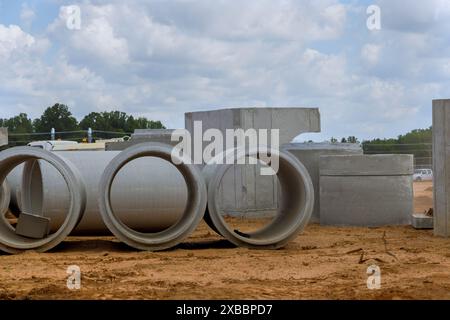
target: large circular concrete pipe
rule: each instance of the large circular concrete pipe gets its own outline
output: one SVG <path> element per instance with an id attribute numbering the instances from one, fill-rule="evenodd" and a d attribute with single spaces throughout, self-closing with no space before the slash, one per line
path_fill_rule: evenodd
<path id="1" fill-rule="evenodd" d="M 69 161 L 63 160 L 59 157 L 47 151 L 35 148 L 25 147 L 16 147 L 0 152 L 0 183 L 3 183 L 7 175 L 16 167 L 26 161 L 39 159 L 47 162 L 56 168 L 63 178 L 67 186 L 69 193 L 69 205 L 67 214 L 59 229 L 43 238 L 37 239 L 22 236 L 16 233 L 15 230 L 3 215 L 0 219 L 0 250 L 10 253 L 17 253 L 26 250 L 35 250 L 41 252 L 46 251 L 56 246 L 68 236 L 80 221 L 84 212 L 86 200 L 86 192 L 84 188 L 84 184 L 80 178 L 80 174 L 75 166 Z"/>
<path id="2" fill-rule="evenodd" d="M 214 158 L 204 167 L 202 172 L 207 182 L 208 196 L 208 209 L 204 219 L 211 228 L 237 246 L 252 248 L 274 249 L 282 247 L 299 234 L 307 224 L 311 216 L 314 203 L 314 188 L 309 173 L 300 161 L 289 153 L 261 146 L 256 149 L 246 151 L 234 149 L 228 150 Z M 220 205 L 220 188 L 223 177 L 227 171 L 233 164 L 226 164 L 226 157 L 229 152 L 236 152 L 235 163 L 241 158 L 255 158 L 263 162 L 260 155 L 279 158 L 279 168 L 276 173 L 281 187 L 278 213 L 274 219 L 266 226 L 256 231 L 245 234 L 231 228 L 224 219 Z"/>
<path id="3" fill-rule="evenodd" d="M 163 230 L 176 223 L 181 217 L 186 205 L 187 195 L 187 189 L 183 177 L 172 164 L 162 159 L 151 157 L 137 159 L 131 162 L 120 171 L 115 178 L 111 190 L 112 206 L 116 214 L 124 224 L 131 228 L 144 232 L 155 232 Z M 57 170 L 47 163 L 42 161 L 26 162 L 23 176 L 22 201 L 25 209 L 37 215 L 43 215 L 51 220 L 50 230 L 58 229 L 65 217 L 69 203 L 67 188 L 63 179 Z M 85 184 L 87 195 L 86 209 L 82 219 L 71 235 L 97 235 L 112 234 L 103 222 L 98 205 L 99 191 L 98 187 L 101 176 L 107 165 L 121 152 L 109 151 L 65 151 L 53 153 L 64 160 L 69 160 L 77 167 Z"/>
<path id="4" fill-rule="evenodd" d="M 158 143 L 142 143 L 130 147 L 124 150 L 113 159 L 106 168 L 100 181 L 99 188 L 99 204 L 102 217 L 106 225 L 117 238 L 123 242 L 137 249 L 154 251 L 167 249 L 176 245 L 186 238 L 197 226 L 203 217 L 206 209 L 207 196 L 206 185 L 204 180 L 199 170 L 195 165 L 189 163 L 189 159 L 175 156 L 171 154 L 173 148 L 167 145 Z M 146 233 L 135 230 L 126 225 L 121 218 L 113 208 L 112 203 L 112 184 L 121 169 L 128 163 L 134 160 L 143 157 L 156 157 L 175 164 L 176 168 L 183 178 L 187 187 L 187 201 L 186 206 L 179 220 L 169 228 L 158 232 L 150 233 Z M 164 189 L 164 181 L 160 181 L 160 188 Z M 153 190 L 149 190 L 149 195 L 152 191 Z"/>

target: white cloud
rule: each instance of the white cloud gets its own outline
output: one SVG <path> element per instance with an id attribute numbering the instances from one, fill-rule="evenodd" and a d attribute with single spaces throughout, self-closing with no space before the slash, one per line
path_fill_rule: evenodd
<path id="1" fill-rule="evenodd" d="M 0 26 L 0 82 L 0 109 L 2 117 L 15 114 L 16 110 L 4 110 L 11 106 L 37 117 L 46 106 L 59 102 L 68 103 L 76 116 L 80 117 L 91 111 L 118 109 L 161 120 L 171 127 L 184 126 L 183 115 L 185 111 L 235 106 L 307 106 L 320 108 L 323 122 L 321 137 L 356 135 L 360 137 L 395 135 L 417 127 L 430 126 L 430 100 L 450 94 L 450 46 L 448 42 L 450 9 L 447 1 L 415 2 L 395 0 L 375 1 L 382 9 L 382 30 L 371 34 L 365 27 L 365 7 L 354 2 L 350 5 L 334 0 L 283 1 L 253 0 L 237 3 L 229 0 L 126 1 L 87 0 L 80 3 L 82 22 L 80 31 L 66 28 L 66 17 L 62 11 L 42 34 L 32 33 L 23 26 Z M 28 16 L 23 8 L 23 21 Z"/>
<path id="2" fill-rule="evenodd" d="M 36 15 L 32 8 L 26 3 L 23 3 L 21 6 L 20 19 L 22 24 L 25 29 L 30 29 L 33 22 L 36 17 Z"/>
<path id="3" fill-rule="evenodd" d="M 377 64 L 380 58 L 381 51 L 382 49 L 380 45 L 371 44 L 367 44 L 362 48 L 361 53 L 361 55 L 364 61 L 368 63 L 371 67 Z"/>

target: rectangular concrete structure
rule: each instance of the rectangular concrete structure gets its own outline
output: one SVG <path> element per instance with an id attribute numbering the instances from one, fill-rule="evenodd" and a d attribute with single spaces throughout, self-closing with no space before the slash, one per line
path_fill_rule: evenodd
<path id="1" fill-rule="evenodd" d="M 425 229 L 433 229 L 434 225 L 433 217 L 431 216 L 427 216 L 426 214 L 420 213 L 414 213 L 412 219 L 412 226 L 416 229 L 420 229 L 418 230 Z"/>
<path id="2" fill-rule="evenodd" d="M 0 130 L 0 147 L 3 146 L 8 145 L 9 141 L 8 140 L 8 129 L 3 127 L 1 127 Z"/>
<path id="3" fill-rule="evenodd" d="M 347 226 L 364 226 L 369 227 L 389 225 L 410 225 L 413 212 L 413 155 L 351 155 L 349 156 L 320 156 L 320 223 L 324 225 Z"/>
<path id="4" fill-rule="evenodd" d="M 362 155 L 363 153 L 362 147 L 358 144 L 338 143 L 290 143 L 282 146 L 282 150 L 288 151 L 294 155 L 306 168 L 311 177 L 314 188 L 314 194 L 315 200 L 313 212 L 309 223 L 320 223 L 320 190 L 319 167 L 320 156 L 327 155 Z"/>
<path id="5" fill-rule="evenodd" d="M 280 141 L 280 146 L 290 142 L 301 133 L 312 132 L 320 132 L 320 114 L 318 108 L 234 108 L 206 111 L 185 113 L 185 128 L 193 135 L 195 121 L 202 121 L 202 133 L 211 128 L 219 129 L 225 137 L 226 129 L 279 129 Z M 222 209 L 228 214 L 234 216 L 272 216 L 278 207 L 278 182 L 276 176 L 260 176 L 258 166 L 250 166 L 236 165 L 225 174 L 222 185 Z M 208 144 L 204 142 L 202 150 Z"/>
<path id="6" fill-rule="evenodd" d="M 37 239 L 42 239 L 46 237 L 49 233 L 50 227 L 50 220 L 49 218 L 37 215 L 25 213 L 22 212 L 19 216 L 17 224 L 15 231 L 16 234 L 30 238 Z"/>
<path id="7" fill-rule="evenodd" d="M 446 100 L 434 100 L 432 108 L 433 127 L 433 178 L 434 226 L 434 235 L 448 237 L 450 236 L 450 99 Z"/>

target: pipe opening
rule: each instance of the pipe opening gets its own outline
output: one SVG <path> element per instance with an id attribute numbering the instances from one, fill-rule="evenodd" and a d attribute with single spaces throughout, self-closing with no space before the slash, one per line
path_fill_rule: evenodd
<path id="1" fill-rule="evenodd" d="M 248 164 L 249 157 L 246 157 L 246 164 L 235 164 L 227 168 L 219 185 L 219 206 L 220 214 L 228 226 L 235 232 L 245 237 L 269 225 L 278 215 L 280 189 L 279 180 L 276 175 L 270 176 L 261 175 L 261 168 L 268 168 L 267 164 L 257 158 L 258 164 Z M 242 188 L 230 188 L 240 181 L 242 181 Z"/>
<path id="2" fill-rule="evenodd" d="M 144 233 L 130 228 L 122 222 L 120 218 L 112 208 L 112 183 L 118 174 L 126 164 L 136 159 L 147 157 L 155 157 L 168 162 L 172 162 L 172 147 L 161 143 L 141 143 L 128 148 L 117 155 L 109 164 L 106 168 L 100 181 L 99 188 L 100 200 L 99 198 L 100 212 L 104 222 L 113 234 L 120 240 L 135 248 L 143 250 L 162 250 L 175 246 L 188 236 L 195 228 L 203 217 L 206 207 L 206 186 L 202 176 L 196 167 L 188 163 L 187 159 L 178 159 L 172 163 L 180 163 L 175 166 L 179 173 L 183 176 L 187 189 L 186 205 L 180 219 L 175 223 L 169 227 L 161 231 Z M 159 188 L 164 188 L 165 181 L 163 179 Z"/>
<path id="3" fill-rule="evenodd" d="M 24 163 L 29 163 L 29 160 L 35 161 L 39 159 L 47 161 L 57 169 L 63 176 L 67 184 L 71 194 L 70 211 L 61 227 L 55 232 L 39 239 L 25 236 L 16 233 L 16 229 L 11 224 L 9 220 L 3 215 L 0 221 L 0 249 L 9 253 L 16 253 L 25 250 L 33 249 L 39 251 L 46 251 L 52 248 L 64 240 L 80 220 L 84 209 L 85 201 L 85 195 L 84 186 L 81 180 L 79 180 L 77 171 L 70 163 L 66 163 L 49 152 L 27 147 L 18 147 L 4 150 L 0 155 L 0 183 L 3 183 L 7 175 L 16 167 Z M 22 202 L 23 212 L 31 212 L 31 207 L 30 202 Z M 40 192 L 36 188 L 33 193 Z"/>
<path id="4" fill-rule="evenodd" d="M 299 233 L 306 225 L 311 215 L 313 206 L 314 199 L 313 188 L 310 176 L 303 165 L 295 158 L 284 152 L 280 152 L 275 150 L 269 150 L 269 155 L 276 155 L 279 159 L 279 169 L 276 175 L 279 181 L 278 202 L 278 206 L 277 213 L 269 223 L 255 231 L 249 232 L 241 232 L 228 223 L 222 212 L 220 205 L 220 187 L 224 178 L 225 174 L 233 164 L 215 165 L 212 175 L 209 179 L 208 190 L 208 212 L 210 220 L 219 233 L 237 245 L 252 247 L 258 247 L 277 248 L 282 246 Z M 245 153 L 241 153 L 241 157 L 243 156 L 247 157 L 252 156 L 259 159 L 259 153 L 256 149 Z M 208 168 L 205 173 L 207 174 Z"/>
<path id="5" fill-rule="evenodd" d="M 187 204 L 188 192 L 186 182 L 183 176 L 171 162 L 155 157 L 150 157 L 146 156 L 130 161 L 124 165 L 114 178 L 111 187 L 111 207 L 114 214 L 120 222 L 128 228 L 141 233 L 157 233 L 165 230 L 178 223 L 182 216 Z M 140 172 L 135 168 L 141 168 L 141 171 L 146 169 L 151 172 Z"/>

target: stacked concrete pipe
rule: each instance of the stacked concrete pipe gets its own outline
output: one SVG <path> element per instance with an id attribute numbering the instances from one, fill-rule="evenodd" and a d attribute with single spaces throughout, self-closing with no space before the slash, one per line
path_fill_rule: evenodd
<path id="1" fill-rule="evenodd" d="M 121 221 L 129 227 L 144 232 L 159 232 L 176 223 L 181 217 L 187 202 L 187 189 L 182 176 L 176 168 L 167 161 L 159 158 L 149 157 L 134 160 L 124 167 L 116 177 L 111 189 L 111 202 L 115 212 Z M 44 161 L 30 161 L 25 164 L 22 183 L 24 187 L 21 195 L 24 211 L 39 215 L 44 215 L 51 219 L 51 231 L 58 229 L 66 214 L 69 203 L 68 199 L 69 195 L 63 179 L 56 169 Z M 72 162 L 78 169 L 84 182 L 87 193 L 86 208 L 82 220 L 70 235 L 107 235 L 111 233 L 104 223 L 101 216 L 98 201 L 101 192 L 98 187 L 102 174 L 113 159 L 121 153 L 114 151 L 64 151 L 53 153 L 62 159 Z"/>
<path id="2" fill-rule="evenodd" d="M 282 247 L 299 234 L 307 224 L 311 216 L 314 204 L 314 188 L 310 177 L 306 169 L 301 162 L 289 153 L 261 146 L 256 149 L 246 150 L 228 150 L 211 160 L 204 168 L 202 172 L 206 180 L 208 189 L 208 209 L 205 216 L 205 220 L 211 228 L 237 246 L 241 246 L 250 248 L 275 249 Z M 231 152 L 236 152 L 236 163 L 239 159 L 252 157 L 264 162 L 261 158 L 261 154 L 279 158 L 279 168 L 277 174 L 281 189 L 278 213 L 274 219 L 266 226 L 256 231 L 244 234 L 238 230 L 234 230 L 225 222 L 220 205 L 220 187 L 225 174 L 234 164 L 225 164 L 227 156 Z"/>

